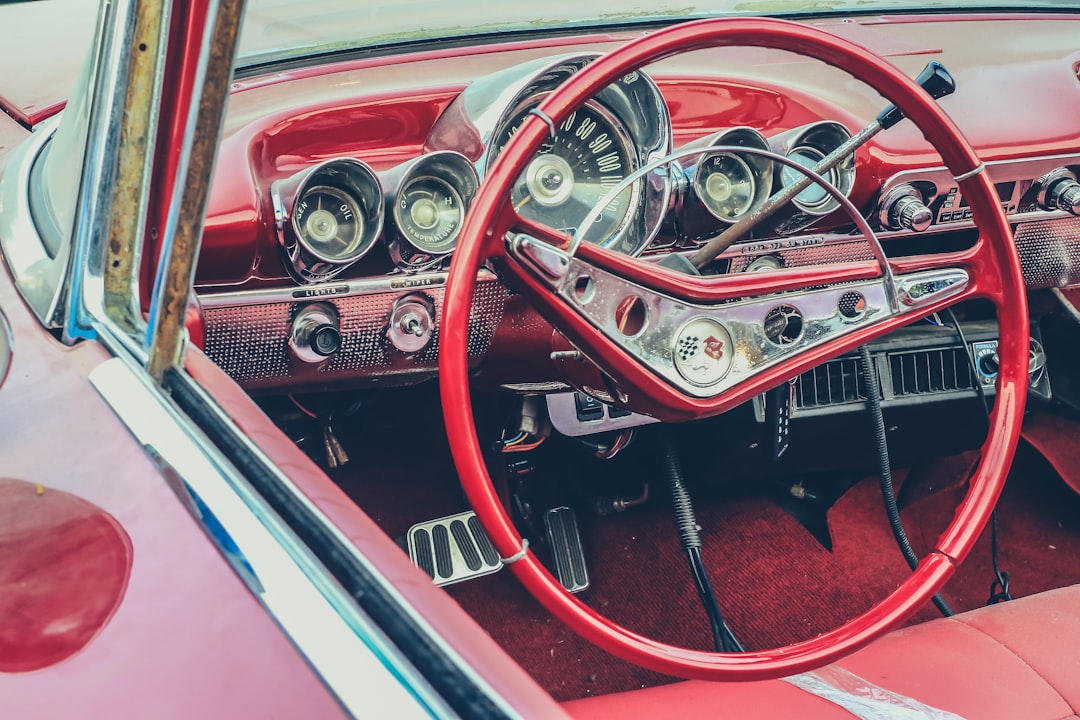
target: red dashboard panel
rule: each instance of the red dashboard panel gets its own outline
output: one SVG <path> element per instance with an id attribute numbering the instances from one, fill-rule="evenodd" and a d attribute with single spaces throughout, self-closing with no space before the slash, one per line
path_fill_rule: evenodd
<path id="1" fill-rule="evenodd" d="M 455 98 L 480 78 L 546 57 L 611 49 L 622 37 L 593 35 L 576 39 L 510 43 L 458 52 L 448 50 L 350 61 L 237 80 L 232 96 L 210 204 L 196 284 L 209 318 L 250 302 L 250 318 L 276 294 L 293 292 L 293 304 L 311 301 L 317 292 L 365 294 L 358 286 L 398 279 L 353 327 L 385 329 L 397 298 L 443 282 L 438 265 L 406 279 L 385 249 L 389 226 L 370 253 L 327 283 L 340 289 L 302 288 L 292 278 L 280 245 L 271 190 L 274 183 L 329 159 L 350 157 L 363 161 L 384 179 L 391 168 L 419 156 L 443 141 L 431 132 L 442 115 L 459 111 Z M 957 80 L 957 93 L 940 101 L 984 159 L 1003 163 L 1019 159 L 1080 164 L 1075 118 L 1080 116 L 1080 87 L 1074 70 L 1080 58 L 1074 42 L 1080 28 L 1076 21 L 1052 16 L 977 17 L 952 19 L 880 16 L 818 25 L 887 57 L 913 77 L 930 59 L 944 63 Z M 852 77 L 799 56 L 756 48 L 721 48 L 673 57 L 649 68 L 670 113 L 672 145 L 676 148 L 722 129 L 748 125 L 767 137 L 820 120 L 838 121 L 854 134 L 875 117 L 886 101 Z M 875 214 L 879 195 L 895 175 L 939 168 L 941 160 L 911 123 L 902 123 L 871 140 L 857 153 L 855 183 L 849 197 L 868 216 Z M 950 246 L 971 242 L 962 238 L 963 222 L 949 226 L 951 201 L 943 188 L 934 208 L 935 225 L 922 241 Z M 832 216 L 791 238 L 755 237 L 760 247 L 791 248 L 848 228 Z M 286 353 L 289 320 L 296 312 L 286 304 L 283 315 L 257 334 L 278 353 Z M 208 345 L 230 346 L 239 341 L 235 328 L 209 321 Z M 540 326 L 527 310 L 516 310 L 501 319 L 503 327 Z M 409 371 L 434 371 L 434 352 L 410 359 Z M 669 247 L 676 239 L 670 220 L 662 226 L 653 248 Z M 258 386 L 289 385 L 287 372 Z M 532 341 L 545 346 L 551 333 L 538 329 Z M 381 367 L 392 375 L 401 364 L 397 358 Z M 886 242 L 897 244 L 907 235 L 886 233 Z M 456 137 L 454 147 L 470 148 L 469 137 Z M 321 369 L 305 382 L 331 379 Z M 844 246 L 865 256 L 861 243 Z M 765 249 L 746 254 L 742 267 Z M 1037 44 L 1016 42 L 1017 38 L 1038 38 Z M 383 339 L 380 352 L 395 354 Z M 500 348 L 499 331 L 492 344 Z"/>

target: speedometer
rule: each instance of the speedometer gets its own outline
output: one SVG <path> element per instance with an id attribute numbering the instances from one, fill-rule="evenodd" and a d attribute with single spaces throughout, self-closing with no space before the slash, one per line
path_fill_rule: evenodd
<path id="1" fill-rule="evenodd" d="M 589 103 L 574 111 L 541 147 L 514 184 L 511 194 L 512 205 L 522 217 L 567 233 L 576 232 L 587 215 L 621 182 L 637 168 L 637 158 L 627 133 L 620 123 L 601 106 Z M 590 226 L 582 231 L 582 239 L 607 246 L 616 245 L 633 218 L 640 202 L 642 181 L 630 185 L 609 201 Z M 501 151 L 529 112 L 528 107 L 514 116 L 499 134 L 495 144 L 496 152 Z"/>

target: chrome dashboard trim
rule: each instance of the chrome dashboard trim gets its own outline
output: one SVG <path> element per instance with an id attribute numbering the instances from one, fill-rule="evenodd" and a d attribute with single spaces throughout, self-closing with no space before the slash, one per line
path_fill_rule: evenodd
<path id="1" fill-rule="evenodd" d="M 321 299 L 334 299 L 366 295 L 398 292 L 403 293 L 445 286 L 448 274 L 444 271 L 404 275 L 402 274 L 301 286 L 295 285 L 284 288 L 273 288 L 227 292 L 199 292 L 199 298 L 204 307 L 227 307 L 292 302 L 308 302 Z M 479 283 L 497 281 L 496 274 L 487 270 L 480 270 L 477 279 Z"/>
<path id="2" fill-rule="evenodd" d="M 163 472 L 181 483 L 191 499 L 209 509 L 220 524 L 220 531 L 207 533 L 237 569 L 239 575 L 346 710 L 358 718 L 368 710 L 373 696 L 400 717 L 437 717 L 451 714 L 448 707 L 378 628 L 331 577 L 313 555 L 214 446 L 152 382 L 143 369 L 121 354 L 91 371 L 89 380 Z M 115 350 L 119 347 L 105 337 L 112 334 L 106 326 L 97 326 L 103 340 Z M 299 491 L 281 476 L 292 492 L 306 502 Z M 237 437 L 248 442 L 245 436 L 232 426 Z M 226 538 L 236 547 L 221 547 Z"/>

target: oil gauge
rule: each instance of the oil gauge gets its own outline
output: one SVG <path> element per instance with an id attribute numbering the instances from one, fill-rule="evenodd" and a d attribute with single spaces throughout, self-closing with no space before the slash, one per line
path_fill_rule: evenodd
<path id="1" fill-rule="evenodd" d="M 348 157 L 330 160 L 274 183 L 270 189 L 281 247 L 289 262 L 287 266 L 295 278 L 303 282 L 316 282 L 328 280 L 358 260 L 371 249 L 382 229 L 383 217 L 382 189 L 376 174 L 364 163 Z"/>

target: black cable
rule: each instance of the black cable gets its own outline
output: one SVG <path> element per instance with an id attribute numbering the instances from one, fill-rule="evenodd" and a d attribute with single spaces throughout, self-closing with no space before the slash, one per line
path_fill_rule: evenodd
<path id="1" fill-rule="evenodd" d="M 910 569 L 914 571 L 918 565 L 919 559 L 912 547 L 903 527 L 896 500 L 892 479 L 887 440 L 878 386 L 878 377 L 873 365 L 868 346 L 860 346 L 859 359 L 873 427 L 875 434 L 880 484 L 889 524 L 895 539 Z M 954 613 L 939 593 L 932 598 L 934 603 L 944 617 L 951 617 Z"/>
<path id="2" fill-rule="evenodd" d="M 1014 599 L 1009 590 L 1009 572 L 1000 570 L 998 555 L 998 520 L 996 504 L 991 516 L 991 556 L 994 579 L 991 583 L 989 596 L 986 605 L 990 605 Z M 989 404 L 971 348 L 967 341 L 962 328 L 951 308 L 944 308 L 948 315 L 963 347 L 972 373 L 972 378 L 984 412 L 988 433 L 990 426 L 990 411 Z"/>
<path id="3" fill-rule="evenodd" d="M 725 623 L 714 591 L 701 556 L 701 538 L 689 494 L 685 487 L 680 461 L 669 438 L 664 434 L 662 438 L 662 455 L 663 467 L 670 486 L 680 541 L 688 555 L 696 588 L 710 622 L 715 647 L 718 652 L 742 652 L 743 648 Z"/>

